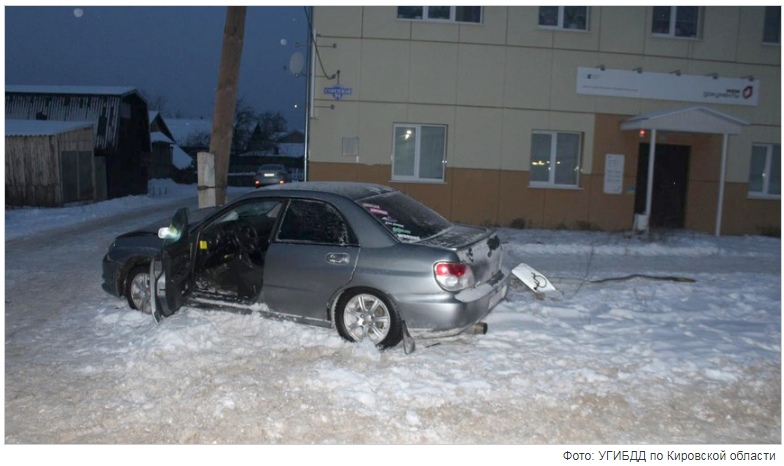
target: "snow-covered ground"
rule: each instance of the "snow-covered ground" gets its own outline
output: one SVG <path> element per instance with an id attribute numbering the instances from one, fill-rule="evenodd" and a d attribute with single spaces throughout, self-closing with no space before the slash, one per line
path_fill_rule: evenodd
<path id="1" fill-rule="evenodd" d="M 6 210 L 5 327 L 5 443 L 404 444 L 781 444 L 781 240 L 762 237 L 716 237 L 690 232 L 657 233 L 648 241 L 618 233 L 501 229 L 508 266 L 524 261 L 550 277 L 560 291 L 541 300 L 516 281 L 508 297 L 487 319 L 489 333 L 417 342 L 417 352 L 406 356 L 401 346 L 381 353 L 369 344 L 347 344 L 332 330 L 216 311 L 187 309 L 158 324 L 101 290 L 101 257 L 114 236 L 174 211 L 173 206 L 195 199 L 195 188 L 164 184 L 166 193 L 61 209 Z M 655 276 L 689 280 L 658 280 Z"/>

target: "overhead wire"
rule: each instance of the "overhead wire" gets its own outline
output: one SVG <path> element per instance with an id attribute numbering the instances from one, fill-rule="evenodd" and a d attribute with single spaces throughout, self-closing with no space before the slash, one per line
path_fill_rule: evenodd
<path id="1" fill-rule="evenodd" d="M 321 58 L 318 45 L 314 34 L 312 19 L 310 15 L 308 10 L 309 6 L 303 6 L 308 25 L 308 29 L 309 37 L 313 42 L 317 60 L 319 64 L 323 74 L 326 79 L 330 80 L 335 79 L 339 72 L 331 75 L 332 76 L 328 75 L 324 67 L 323 61 Z"/>

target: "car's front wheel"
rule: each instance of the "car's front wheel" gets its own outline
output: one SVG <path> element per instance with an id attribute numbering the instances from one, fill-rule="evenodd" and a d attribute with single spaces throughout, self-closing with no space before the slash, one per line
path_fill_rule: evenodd
<path id="1" fill-rule="evenodd" d="M 135 266 L 129 273 L 127 277 L 125 293 L 129 306 L 133 309 L 137 309 L 146 314 L 151 314 L 151 304 L 150 300 L 151 292 L 149 266 Z"/>
<path id="2" fill-rule="evenodd" d="M 344 293 L 337 302 L 335 313 L 335 321 L 338 332 L 345 340 L 352 342 L 359 342 L 367 338 L 380 348 L 390 348 L 395 346 L 401 341 L 403 334 L 400 316 L 392 304 L 384 297 L 374 290 L 359 289 Z"/>

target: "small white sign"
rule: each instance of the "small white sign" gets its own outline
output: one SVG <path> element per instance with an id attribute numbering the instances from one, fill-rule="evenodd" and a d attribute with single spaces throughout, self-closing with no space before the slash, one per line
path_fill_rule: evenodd
<path id="1" fill-rule="evenodd" d="M 665 100 L 749 106 L 757 106 L 761 82 L 757 79 L 719 77 L 642 71 L 578 67 L 576 89 L 578 94 L 645 99 Z"/>
<path id="2" fill-rule="evenodd" d="M 621 194 L 623 191 L 623 180 L 625 156 L 621 154 L 606 154 L 605 164 L 604 193 L 609 194 Z"/>

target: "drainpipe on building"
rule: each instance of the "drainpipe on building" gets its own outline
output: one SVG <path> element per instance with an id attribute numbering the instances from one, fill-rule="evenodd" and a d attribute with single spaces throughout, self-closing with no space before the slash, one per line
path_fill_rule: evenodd
<path id="1" fill-rule="evenodd" d="M 314 114 L 315 65 L 315 59 L 316 35 L 315 31 L 312 27 L 314 10 L 310 6 L 310 19 L 308 27 L 309 31 L 309 43 L 308 52 L 309 60 L 307 100 L 307 104 L 305 128 L 305 142 L 303 164 L 303 181 L 309 181 L 309 170 L 308 170 L 310 146 L 310 135 L 311 129 L 310 122 Z"/>
<path id="2" fill-rule="evenodd" d="M 651 132 L 649 148 L 649 153 L 648 176 L 646 190 L 646 208 L 645 212 L 646 218 L 646 238 L 650 238 L 650 225 L 652 205 L 652 196 L 654 172 L 655 153 L 657 133 L 657 131 L 654 127 Z"/>
<path id="3" fill-rule="evenodd" d="M 726 174 L 727 147 L 728 145 L 728 135 L 726 132 L 723 136 L 722 152 L 718 199 L 718 203 L 715 228 L 715 236 L 719 237 L 721 233 L 721 226 L 723 209 L 724 186 Z"/>

